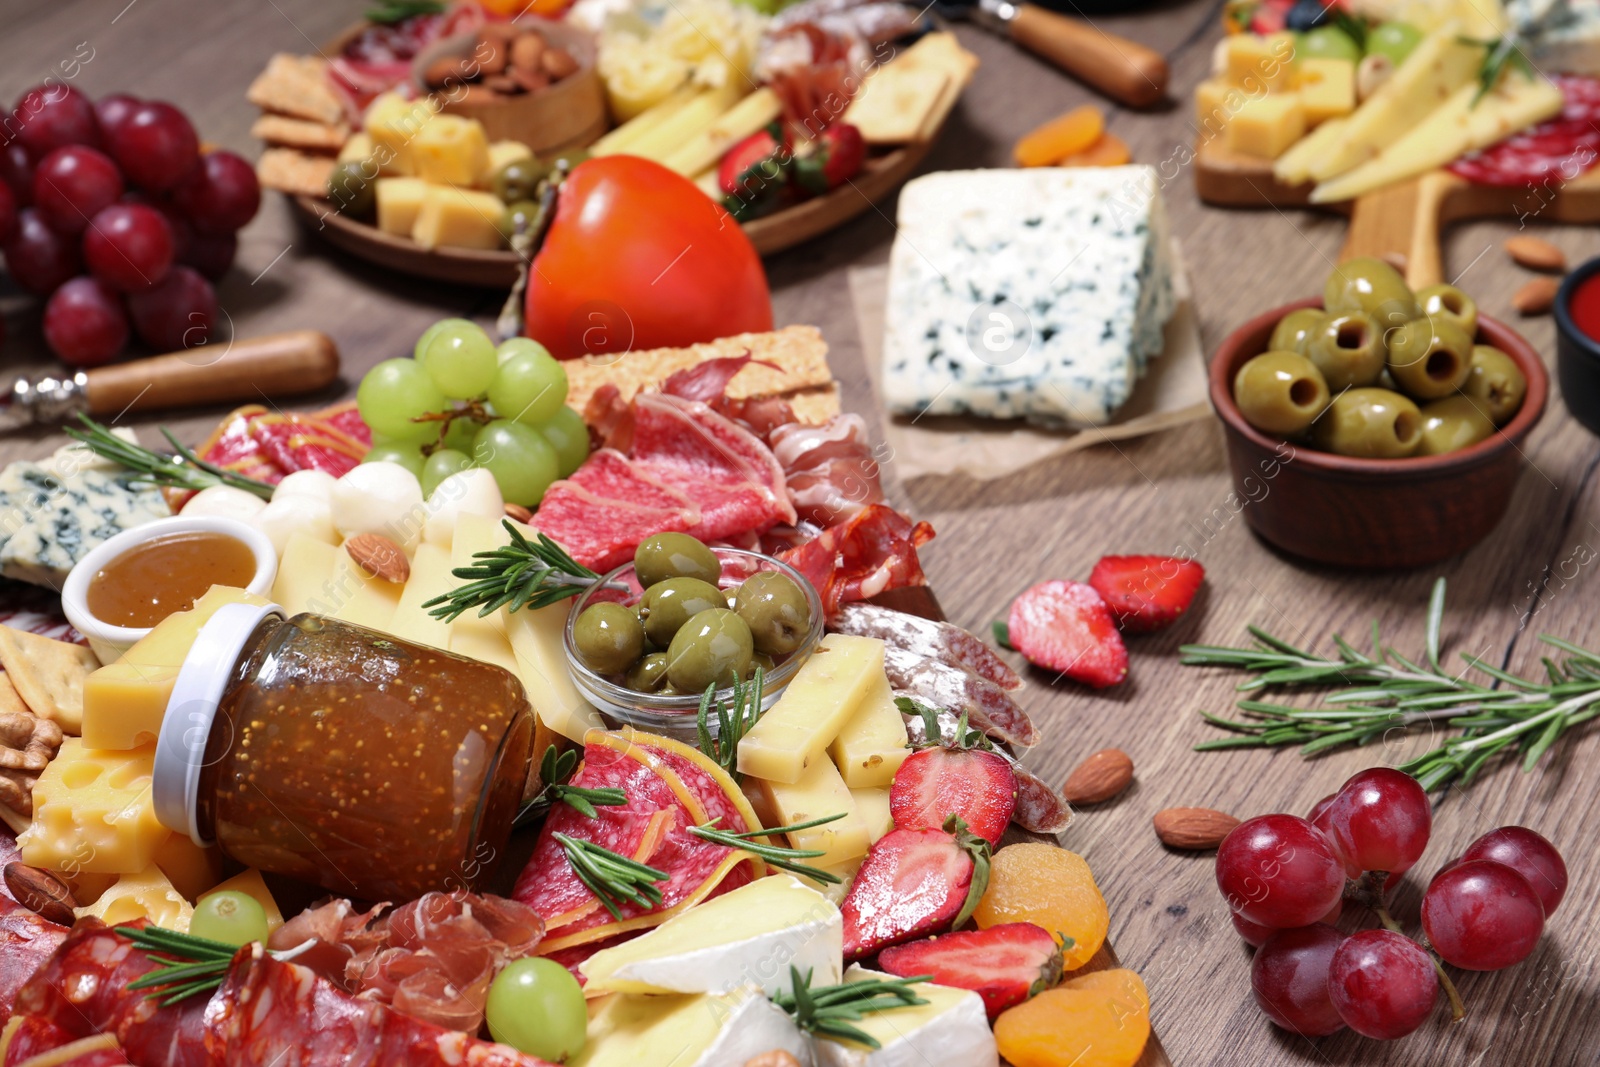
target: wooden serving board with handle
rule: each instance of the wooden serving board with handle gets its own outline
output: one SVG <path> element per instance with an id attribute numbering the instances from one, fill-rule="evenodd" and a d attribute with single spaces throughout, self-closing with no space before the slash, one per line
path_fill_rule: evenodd
<path id="1" fill-rule="evenodd" d="M 1448 280 L 1442 263 L 1441 234 L 1449 224 L 1466 219 L 1501 217 L 1528 223 L 1600 223 L 1600 168 L 1590 170 L 1568 181 L 1518 187 L 1485 185 L 1468 181 L 1447 170 L 1437 170 L 1408 181 L 1378 189 L 1349 203 L 1310 205 L 1311 182 L 1289 187 L 1275 179 L 1270 161 L 1233 153 L 1208 141 L 1197 146 L 1194 163 L 1196 189 L 1201 201 L 1217 206 L 1251 208 L 1311 207 L 1350 216 L 1351 222 L 1339 260 L 1396 253 L 1406 256 L 1408 282 L 1414 289 Z"/>

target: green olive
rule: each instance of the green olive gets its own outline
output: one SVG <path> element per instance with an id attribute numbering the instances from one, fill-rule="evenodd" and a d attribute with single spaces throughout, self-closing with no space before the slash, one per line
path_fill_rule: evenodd
<path id="1" fill-rule="evenodd" d="M 1312 440 L 1322 450 L 1349 456 L 1369 458 L 1398 458 L 1412 455 L 1421 443 L 1422 417 L 1416 404 L 1405 396 L 1379 388 L 1354 388 L 1346 391 L 1333 399 L 1326 412 L 1311 426 Z"/>
<path id="2" fill-rule="evenodd" d="M 1354 311 L 1365 311 L 1383 328 L 1397 327 L 1420 316 L 1421 310 L 1413 293 L 1399 272 L 1387 262 L 1371 257 L 1358 257 L 1338 266 L 1329 274 L 1324 291 L 1324 308 L 1330 314 Z"/>
<path id="3" fill-rule="evenodd" d="M 1319 308 L 1303 308 L 1292 312 L 1280 319 L 1273 331 L 1268 346 L 1268 351 L 1291 351 L 1304 355 L 1311 337 L 1318 332 L 1328 314 Z"/>
<path id="4" fill-rule="evenodd" d="M 1325 316 L 1321 328 L 1311 336 L 1305 352 L 1306 357 L 1321 371 L 1328 389 L 1336 393 L 1347 388 L 1373 385 L 1385 367 L 1386 352 L 1382 332 L 1373 318 L 1365 313 L 1357 311 Z"/>
<path id="5" fill-rule="evenodd" d="M 626 681 L 628 688 L 640 692 L 655 692 L 666 684 L 667 655 L 663 652 L 653 652 L 645 655 L 627 672 Z"/>
<path id="6" fill-rule="evenodd" d="M 1468 379 L 1461 389 L 1462 393 L 1476 400 L 1498 425 L 1503 425 L 1520 409 L 1527 391 L 1527 380 L 1518 364 L 1502 350 L 1486 345 L 1476 345 L 1472 350 Z"/>
<path id="7" fill-rule="evenodd" d="M 565 162 L 569 171 L 591 158 L 589 153 L 585 150 L 580 148 L 571 148 L 552 154 L 544 161 L 546 166 L 552 171 L 561 163 Z"/>
<path id="8" fill-rule="evenodd" d="M 736 613 L 750 626 L 756 651 L 770 655 L 788 655 L 798 648 L 810 632 L 809 604 L 804 593 L 794 581 L 779 571 L 764 571 L 751 575 L 738 589 L 735 604 Z"/>
<path id="9" fill-rule="evenodd" d="M 636 576 L 641 586 L 646 589 L 664 580 L 680 577 L 694 578 L 715 586 L 721 577 L 721 564 L 716 555 L 700 541 L 686 534 L 674 532 L 651 535 L 637 547 L 634 559 Z"/>
<path id="10" fill-rule="evenodd" d="M 535 159 L 518 159 L 505 164 L 492 177 L 492 190 L 498 198 L 508 204 L 520 201 L 537 201 L 539 183 L 548 175 L 550 168 Z"/>
<path id="11" fill-rule="evenodd" d="M 1418 455 L 1438 455 L 1462 449 L 1488 438 L 1495 430 L 1494 421 L 1478 401 L 1461 393 L 1429 403 L 1422 407 L 1422 439 Z"/>
<path id="12" fill-rule="evenodd" d="M 691 693 L 703 692 L 709 684 L 730 685 L 743 678 L 750 668 L 753 655 L 753 639 L 749 627 L 736 613 L 725 608 L 713 608 L 693 616 L 677 631 L 667 652 L 667 671 L 670 682 L 680 690 Z"/>
<path id="13" fill-rule="evenodd" d="M 1426 400 L 1442 398 L 1460 390 L 1470 374 L 1472 341 L 1452 317 L 1434 316 L 1413 319 L 1388 336 L 1388 368 L 1405 393 L 1411 397 Z"/>
<path id="14" fill-rule="evenodd" d="M 1233 392 L 1235 401 L 1246 421 L 1264 432 L 1286 435 L 1299 433 L 1310 426 L 1327 404 L 1329 397 L 1328 387 L 1320 371 L 1304 356 L 1289 351 L 1274 351 L 1261 354 L 1246 362 L 1235 375 Z"/>
<path id="15" fill-rule="evenodd" d="M 645 634 L 650 642 L 660 648 L 668 647 L 681 626 L 693 616 L 711 608 L 723 607 L 726 603 L 723 591 L 709 583 L 696 578 L 672 577 L 656 583 L 647 589 L 639 606 Z"/>
<path id="16" fill-rule="evenodd" d="M 1386 365 L 1374 383 L 1375 387 L 1394 392 L 1400 392 L 1400 388 Z"/>
<path id="17" fill-rule="evenodd" d="M 632 666 L 642 653 L 644 637 L 638 618 L 630 608 L 615 603 L 603 602 L 587 607 L 579 616 L 574 627 L 574 639 L 577 652 L 584 664 L 597 673 L 607 675 L 620 673 Z"/>
<path id="18" fill-rule="evenodd" d="M 498 229 L 508 241 L 520 231 L 525 232 L 533 226 L 538 215 L 539 205 L 533 200 L 520 200 L 508 204 L 502 214 L 498 222 Z"/>
<path id="19" fill-rule="evenodd" d="M 1437 284 L 1417 291 L 1416 297 L 1424 315 L 1430 317 L 1441 316 L 1453 319 L 1470 338 L 1476 336 L 1478 317 L 1478 307 L 1473 298 L 1455 286 L 1447 284 Z"/>
<path id="20" fill-rule="evenodd" d="M 759 667 L 763 671 L 764 677 L 770 676 L 777 665 L 773 657 L 757 651 L 753 656 L 751 666 L 745 675 L 747 679 L 753 676 L 755 669 Z"/>
<path id="21" fill-rule="evenodd" d="M 370 220 L 376 214 L 376 168 L 370 161 L 350 160 L 336 164 L 327 181 L 327 194 L 340 213 L 358 220 Z"/>

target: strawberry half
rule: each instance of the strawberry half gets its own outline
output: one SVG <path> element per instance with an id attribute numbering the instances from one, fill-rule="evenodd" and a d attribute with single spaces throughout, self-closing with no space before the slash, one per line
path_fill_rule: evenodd
<path id="1" fill-rule="evenodd" d="M 1128 655 L 1110 608 L 1093 587 L 1073 581 L 1053 580 L 1032 586 L 1013 601 L 1008 618 L 1008 641 L 1034 665 L 1053 670 L 1098 689 L 1119 683 L 1127 675 Z"/>
<path id="2" fill-rule="evenodd" d="M 993 752 L 930 746 L 909 756 L 894 776 L 890 796 L 891 815 L 896 829 L 940 829 L 951 815 L 959 816 L 975 834 L 996 846 L 1010 821 L 1015 807 L 1017 788 L 1015 776 L 1006 760 Z"/>
<path id="3" fill-rule="evenodd" d="M 1058 984 L 1063 974 L 1063 948 L 1048 931 L 1029 922 L 999 924 L 982 930 L 960 931 L 885 949 L 879 957 L 879 968 L 902 978 L 930 974 L 934 983 L 974 991 L 982 997 L 990 1020 L 1008 1008 Z"/>
<path id="4" fill-rule="evenodd" d="M 1103 556 L 1095 566 L 1088 580 L 1109 606 L 1124 631 L 1132 633 L 1147 633 L 1169 626 L 1185 613 L 1193 601 L 1204 579 L 1204 567 L 1196 560 L 1165 556 Z"/>
<path id="5" fill-rule="evenodd" d="M 868 956 L 887 946 L 946 930 L 967 921 L 987 887 L 990 859 L 988 842 L 970 833 L 958 817 L 952 816 L 943 830 L 893 830 L 872 846 L 842 903 L 844 958 L 848 961 Z"/>

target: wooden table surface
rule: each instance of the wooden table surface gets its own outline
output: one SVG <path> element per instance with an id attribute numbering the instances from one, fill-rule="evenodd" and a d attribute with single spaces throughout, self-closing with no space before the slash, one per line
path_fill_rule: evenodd
<path id="1" fill-rule="evenodd" d="M 1088 857 L 1110 905 L 1112 943 L 1150 987 L 1155 1025 L 1175 1064 L 1570 1065 L 1600 1063 L 1600 928 L 1587 920 L 1600 899 L 1594 827 L 1600 811 L 1596 732 L 1580 730 L 1529 776 L 1501 764 L 1474 786 L 1442 797 L 1422 870 L 1431 872 L 1482 832 L 1505 823 L 1531 825 L 1557 843 L 1571 866 L 1572 888 L 1534 956 L 1512 971 L 1457 977 L 1470 1017 L 1452 1028 L 1443 1012 L 1413 1037 L 1386 1045 L 1346 1034 L 1313 1041 L 1269 1027 L 1249 997 L 1249 957 L 1214 886 L 1212 857 L 1171 852 L 1157 842 L 1149 819 L 1168 805 L 1213 806 L 1243 817 L 1273 811 L 1303 812 L 1357 770 L 1431 748 L 1425 735 L 1304 763 L 1294 751 L 1191 752 L 1191 745 L 1214 736 L 1196 712 L 1228 708 L 1235 677 L 1178 666 L 1181 642 L 1238 643 L 1253 622 L 1330 652 L 1329 633 L 1363 636 L 1375 617 L 1400 649 L 1420 650 L 1426 593 L 1437 574 L 1449 578 L 1448 647 L 1537 674 L 1540 630 L 1599 648 L 1600 512 L 1593 485 L 1600 448 L 1555 399 L 1526 448 L 1528 463 L 1507 516 L 1489 539 L 1464 556 L 1419 572 L 1366 575 L 1307 568 L 1272 552 L 1249 532 L 1230 493 L 1220 429 L 1212 420 L 1139 441 L 1101 445 L 987 484 L 954 477 L 893 486 L 894 501 L 939 530 L 923 559 L 950 618 L 982 633 L 1026 585 L 1051 577 L 1083 578 L 1102 553 L 1187 552 L 1204 562 L 1209 580 L 1198 604 L 1176 629 L 1132 642 L 1128 681 L 1102 694 L 1033 673 L 1022 696 L 1048 738 L 1028 759 L 1049 780 L 1058 780 L 1087 753 L 1111 745 L 1128 751 L 1137 767 L 1136 785 L 1111 804 L 1082 812 L 1062 843 Z M 273 51 L 307 51 L 355 17 L 363 5 L 325 0 L 40 2 L 2 0 L 0 17 L 0 97 L 8 101 L 79 56 L 75 84 L 95 95 L 119 89 L 179 103 L 208 139 L 254 158 L 244 88 Z M 1227 212 L 1200 206 L 1192 190 L 1190 92 L 1208 69 L 1220 5 L 1196 0 L 1094 21 L 1168 53 L 1174 103 L 1155 113 L 1109 112 L 1109 128 L 1131 144 L 1135 160 L 1159 166 L 1167 204 L 1192 275 L 1206 349 L 1259 310 L 1317 291 L 1341 243 L 1344 221 L 1304 212 Z M 406 353 L 424 326 L 447 314 L 492 319 L 498 295 L 409 280 L 328 252 L 269 195 L 218 298 L 239 335 L 310 326 L 332 334 L 345 356 L 346 396 L 369 364 Z M 1092 97 L 1082 87 L 996 38 L 965 25 L 957 32 L 983 64 L 924 170 L 1007 165 L 1012 140 L 1035 124 Z M 778 322 L 820 325 L 852 408 L 877 422 L 848 294 L 846 269 L 885 261 L 893 236 L 891 202 L 832 235 L 768 260 Z M 1493 316 L 1516 322 L 1509 297 L 1526 276 L 1500 250 L 1509 222 L 1456 227 L 1447 237 L 1446 269 Z M 6 368 L 41 363 L 36 305 L 5 287 Z M 1539 230 L 1577 261 L 1596 251 L 1592 232 L 1550 226 Z M 37 456 L 60 439 L 44 434 L 0 443 L 0 460 Z M 1415 930 L 1421 876 L 1405 879 L 1396 913 Z M 166 420 L 191 441 L 204 436 L 220 411 Z M 1528 339 L 1553 359 L 1553 323 L 1547 318 L 1521 322 Z"/>

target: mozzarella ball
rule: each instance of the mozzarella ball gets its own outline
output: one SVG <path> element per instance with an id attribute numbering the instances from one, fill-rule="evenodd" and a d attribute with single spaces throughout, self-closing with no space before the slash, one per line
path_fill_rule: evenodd
<path id="1" fill-rule="evenodd" d="M 487 469 L 471 468 L 449 476 L 439 484 L 427 502 L 428 513 L 423 537 L 427 542 L 449 549 L 456 524 L 461 514 L 473 514 L 496 519 L 504 516 L 504 500 L 494 476 Z"/>
<path id="2" fill-rule="evenodd" d="M 339 544 L 339 538 L 334 526 L 330 501 L 306 495 L 293 495 L 285 498 L 275 497 L 255 518 L 254 525 L 269 537 L 281 558 L 291 536 L 298 532 L 314 539 L 335 545 Z"/>
<path id="3" fill-rule="evenodd" d="M 294 496 L 306 496 L 331 502 L 333 490 L 338 480 L 332 475 L 322 470 L 303 470 L 288 474 L 277 484 L 273 497 L 274 501 Z"/>
<path id="4" fill-rule="evenodd" d="M 339 534 L 346 538 L 362 533 L 378 533 L 409 549 L 420 541 L 427 515 L 419 482 L 416 476 L 400 465 L 388 462 L 372 462 L 359 465 L 339 479 L 333 488 L 331 499 L 332 519 Z"/>
<path id="5" fill-rule="evenodd" d="M 189 500 L 180 511 L 184 517 L 217 517 L 233 519 L 253 525 L 258 515 L 266 506 L 266 502 L 254 494 L 231 486 L 219 485 L 202 490 Z"/>

